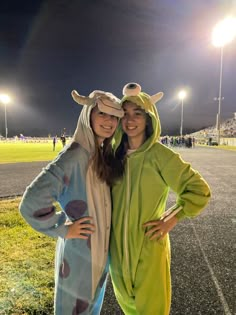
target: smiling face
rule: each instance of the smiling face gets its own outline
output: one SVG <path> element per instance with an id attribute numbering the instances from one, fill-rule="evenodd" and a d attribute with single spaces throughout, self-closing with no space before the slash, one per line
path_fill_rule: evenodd
<path id="1" fill-rule="evenodd" d="M 139 147 L 145 140 L 146 136 L 146 134 L 147 114 L 145 112 L 141 107 L 129 101 L 125 101 L 123 105 L 124 112 L 124 116 L 121 121 L 122 123 L 122 127 L 123 131 L 127 134 L 129 141 L 129 143 L 131 139 L 135 147 Z"/>
<path id="2" fill-rule="evenodd" d="M 118 124 L 118 118 L 100 111 L 99 110 L 97 106 L 96 106 L 92 109 L 91 116 L 91 126 L 95 135 L 96 135 L 99 144 L 101 144 L 106 138 L 110 138 L 113 135 Z"/>

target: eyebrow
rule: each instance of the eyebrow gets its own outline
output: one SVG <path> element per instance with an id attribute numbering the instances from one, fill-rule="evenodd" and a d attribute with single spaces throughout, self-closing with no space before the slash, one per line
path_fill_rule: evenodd
<path id="1" fill-rule="evenodd" d="M 141 112 L 143 112 L 145 111 L 141 108 L 138 107 L 133 109 L 135 111 Z M 123 107 L 124 111 L 128 111 L 126 110 L 128 109 L 124 108 Z"/>

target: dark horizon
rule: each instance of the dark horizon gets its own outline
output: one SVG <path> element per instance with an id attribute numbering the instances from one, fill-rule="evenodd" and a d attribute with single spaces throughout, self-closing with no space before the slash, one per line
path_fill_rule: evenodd
<path id="1" fill-rule="evenodd" d="M 87 95 L 95 89 L 110 91 L 120 98 L 122 97 L 122 88 L 128 82 L 138 82 L 145 92 L 151 95 L 160 91 L 164 92 L 164 98 L 157 104 L 163 132 L 170 134 L 180 129 L 181 104 L 177 96 L 179 89 L 186 89 L 188 95 L 184 101 L 184 117 L 183 126 L 184 130 L 198 130 L 202 128 L 215 125 L 218 108 L 218 101 L 214 100 L 219 94 L 220 49 L 213 46 L 211 40 L 212 30 L 216 23 L 229 15 L 236 15 L 236 3 L 232 0 L 214 0 L 193 2 L 181 0 L 177 3 L 170 0 L 150 2 L 146 3 L 134 0 L 126 1 L 103 0 L 69 1 L 24 1 L 24 7 L 17 0 L 0 4 L 0 93 L 9 93 L 13 101 L 7 106 L 7 117 L 9 136 L 15 133 L 32 134 L 36 132 L 55 135 L 65 128 L 71 135 L 74 131 L 81 108 L 71 99 L 71 90 L 76 89 L 81 95 Z M 236 71 L 236 40 L 224 47 L 222 91 L 221 121 L 231 117 L 236 110 L 235 75 Z M 4 108 L 0 103 L 0 132 L 5 136 Z"/>

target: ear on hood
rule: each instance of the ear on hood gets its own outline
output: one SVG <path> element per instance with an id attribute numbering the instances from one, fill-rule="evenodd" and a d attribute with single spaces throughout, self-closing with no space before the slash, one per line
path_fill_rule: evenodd
<path id="1" fill-rule="evenodd" d="M 116 96 L 109 92 L 105 92 L 100 90 L 95 90 L 88 95 L 90 96 L 83 96 L 79 94 L 76 90 L 73 90 L 71 94 L 74 101 L 81 105 L 91 106 L 93 107 L 97 105 L 100 111 L 117 117 L 119 118 L 123 117 L 124 113 L 120 103 L 120 98 L 119 100 Z"/>

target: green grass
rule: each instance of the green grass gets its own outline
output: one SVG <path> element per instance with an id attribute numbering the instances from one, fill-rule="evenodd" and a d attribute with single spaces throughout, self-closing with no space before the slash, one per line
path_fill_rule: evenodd
<path id="1" fill-rule="evenodd" d="M 221 149 L 225 150 L 236 151 L 236 146 L 231 146 L 223 145 L 215 146 L 201 145 L 197 145 L 200 146 L 210 148 L 217 149 Z"/>
<path id="2" fill-rule="evenodd" d="M 24 143 L 18 142 L 8 143 L 0 142 L 0 163 L 11 163 L 22 162 L 45 161 L 49 161 L 53 159 L 59 152 L 62 148 L 61 143 L 57 143 L 55 152 L 53 151 L 52 142 L 32 143 Z"/>
<path id="3" fill-rule="evenodd" d="M 40 161 L 50 161 L 55 158 L 62 148 L 62 144 L 59 142 L 57 143 L 55 152 L 52 149 L 52 144 L 50 140 L 49 142 L 33 143 L 28 143 L 16 142 L 8 143 L 0 142 L 0 164 L 7 163 L 29 162 Z M 230 150 L 236 151 L 236 146 L 214 146 L 210 147 L 204 145 L 204 147 L 211 148 L 219 149 Z"/>
<path id="4" fill-rule="evenodd" d="M 18 211 L 19 198 L 15 199 L 0 200 L 0 238 L 1 242 L 0 251 L 0 314 L 3 315 L 17 314 L 34 315 L 53 314 L 53 300 L 54 278 L 54 262 L 55 240 L 36 232 L 23 220 Z"/>
<path id="5" fill-rule="evenodd" d="M 216 148 L 225 150 L 236 151 L 236 146 L 232 146 L 222 145 L 218 145 L 220 146 L 216 146 Z"/>

